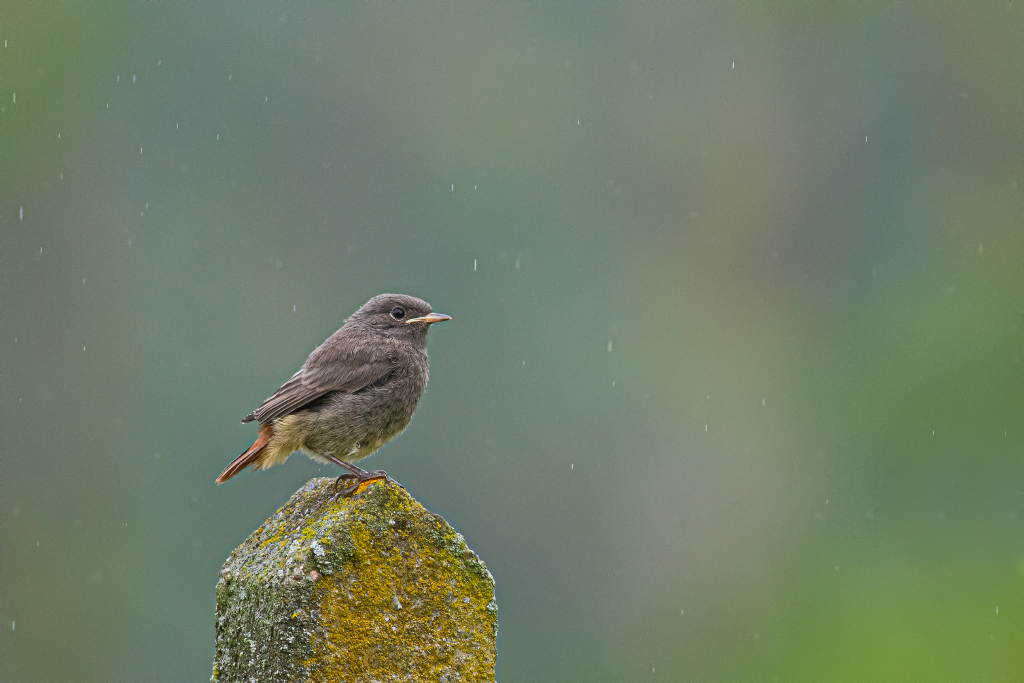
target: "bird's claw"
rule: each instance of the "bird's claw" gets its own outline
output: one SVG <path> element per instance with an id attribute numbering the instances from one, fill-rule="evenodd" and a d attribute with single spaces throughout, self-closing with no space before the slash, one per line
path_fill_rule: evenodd
<path id="1" fill-rule="evenodd" d="M 343 479 L 355 478 L 355 475 L 349 473 L 345 473 L 335 478 L 335 481 L 333 486 L 336 491 Z"/>
<path id="2" fill-rule="evenodd" d="M 335 479 L 335 489 L 342 479 L 353 479 L 354 483 L 346 489 L 337 492 L 332 496 L 332 500 L 351 496 L 361 484 L 365 482 L 383 479 L 388 482 L 404 487 L 388 475 L 385 471 L 381 470 L 369 471 L 359 470 L 359 474 L 353 472 L 343 474 Z"/>

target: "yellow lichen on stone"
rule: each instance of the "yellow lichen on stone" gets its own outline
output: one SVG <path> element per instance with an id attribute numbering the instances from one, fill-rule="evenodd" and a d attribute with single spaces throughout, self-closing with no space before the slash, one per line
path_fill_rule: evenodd
<path id="1" fill-rule="evenodd" d="M 386 535 L 377 535 L 368 525 L 353 528 L 354 560 L 347 573 L 338 572 L 316 586 L 324 621 L 328 626 L 323 635 L 314 635 L 313 645 L 316 655 L 307 662 L 311 669 L 329 675 L 313 676 L 310 680 L 335 680 L 339 673 L 344 680 L 385 680 L 397 670 L 417 673 L 423 680 L 494 681 L 494 634 L 497 619 L 493 603 L 493 582 L 461 537 L 441 519 L 426 512 L 416 501 L 389 488 L 386 508 L 393 514 Z M 409 534 L 408 521 L 412 518 L 431 528 Z M 478 566 L 466 565 L 470 558 Z"/>
<path id="2" fill-rule="evenodd" d="M 427 511 L 397 484 L 379 481 L 362 485 L 352 496 L 333 501 L 333 479 L 312 480 L 231 555 L 218 585 L 218 651 L 213 680 L 358 681 L 407 680 L 442 681 L 494 681 L 497 613 L 493 580 L 483 563 L 443 519 Z"/>

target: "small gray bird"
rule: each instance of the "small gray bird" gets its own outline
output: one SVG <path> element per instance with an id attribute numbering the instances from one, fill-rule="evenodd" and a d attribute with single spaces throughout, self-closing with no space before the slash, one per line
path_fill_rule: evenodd
<path id="1" fill-rule="evenodd" d="M 317 462 L 337 464 L 347 471 L 341 478 L 352 478 L 355 483 L 341 494 L 350 494 L 364 481 L 389 478 L 383 470 L 368 472 L 351 464 L 370 455 L 407 427 L 428 380 L 429 364 L 426 348 L 428 329 L 434 323 L 452 319 L 447 315 L 435 313 L 427 302 L 405 294 L 381 294 L 371 299 L 344 322 L 343 326 L 312 352 L 299 371 L 241 422 L 259 421 L 258 439 L 223 471 L 215 481 L 221 484 L 251 464 L 259 471 L 283 463 L 294 451 L 301 451 Z"/>

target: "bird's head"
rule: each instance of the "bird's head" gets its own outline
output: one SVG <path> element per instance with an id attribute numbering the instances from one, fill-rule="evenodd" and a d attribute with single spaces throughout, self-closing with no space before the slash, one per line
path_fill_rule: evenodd
<path id="1" fill-rule="evenodd" d="M 372 298 L 350 317 L 346 324 L 356 324 L 371 329 L 380 334 L 398 338 L 425 339 L 430 326 L 434 323 L 452 319 L 448 315 L 434 313 L 429 303 L 412 296 L 400 294 L 382 294 Z"/>

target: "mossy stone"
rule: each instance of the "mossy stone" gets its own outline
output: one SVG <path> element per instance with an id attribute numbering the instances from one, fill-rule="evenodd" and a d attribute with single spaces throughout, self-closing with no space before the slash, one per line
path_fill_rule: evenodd
<path id="1" fill-rule="evenodd" d="M 426 510 L 398 484 L 381 481 L 365 483 L 351 496 L 334 500 L 334 478 L 312 479 L 231 554 L 221 570 L 217 588 L 216 623 L 216 655 L 211 680 L 220 683 L 286 681 L 344 681 L 348 683 L 387 681 L 495 681 L 497 615 L 493 578 L 484 564 L 445 520 Z"/>

